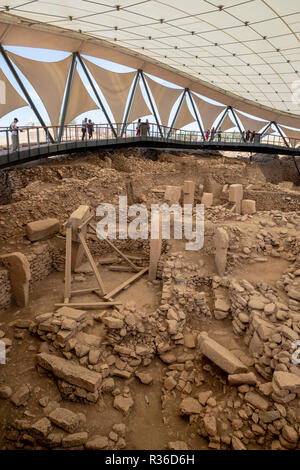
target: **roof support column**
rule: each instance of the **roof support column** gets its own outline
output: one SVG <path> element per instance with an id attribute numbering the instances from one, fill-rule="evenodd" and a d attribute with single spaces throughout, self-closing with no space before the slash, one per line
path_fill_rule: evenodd
<path id="1" fill-rule="evenodd" d="M 265 134 L 269 129 L 272 125 L 272 122 L 269 122 L 269 123 L 262 133 L 261 136 L 262 138 Z"/>
<path id="2" fill-rule="evenodd" d="M 282 132 L 280 128 L 276 122 L 272 121 L 272 123 L 276 128 L 282 138 L 283 138 L 284 142 L 287 147 L 291 147 L 290 146 Z"/>
<path id="3" fill-rule="evenodd" d="M 161 126 L 158 119 L 155 108 L 152 101 L 148 87 L 148 85 L 145 79 L 143 71 L 142 72 L 141 70 L 140 75 L 141 78 L 146 91 L 147 96 L 151 106 L 152 112 L 154 116 L 155 120 L 159 130 L 161 137 L 164 138 L 163 132 L 162 131 Z"/>
<path id="4" fill-rule="evenodd" d="M 27 90 L 24 85 L 15 68 L 12 62 L 6 53 L 6 52 L 1 43 L 0 44 L 0 51 L 6 63 L 14 77 L 20 87 L 30 106 L 34 112 L 40 123 L 42 127 L 43 126 L 47 136 L 51 143 L 54 143 L 54 140 L 47 127 L 44 121 L 36 107 Z"/>
<path id="5" fill-rule="evenodd" d="M 187 90 L 186 88 L 183 92 L 182 96 L 181 98 L 177 109 L 171 125 L 168 132 L 167 137 L 168 139 L 173 129 L 177 119 L 180 111 L 182 107 L 185 98 L 186 96 Z"/>
<path id="6" fill-rule="evenodd" d="M 124 120 L 121 132 L 120 137 L 122 137 L 126 129 L 127 123 L 132 107 L 136 92 L 140 77 L 141 71 L 142 70 L 138 70 L 136 74 L 136 75 L 133 86 L 130 96 L 128 104 L 126 111 Z"/>
<path id="7" fill-rule="evenodd" d="M 197 111 L 194 101 L 191 94 L 190 89 L 187 89 L 187 93 L 190 99 L 194 113 L 195 114 L 199 129 L 202 135 L 203 140 L 205 140 L 205 136 L 204 131 L 201 125 Z"/>
<path id="8" fill-rule="evenodd" d="M 239 122 L 235 113 L 234 109 L 230 106 L 229 108 L 232 113 L 237 126 L 241 134 L 243 140 L 245 143 L 245 135 L 244 137 L 243 132 L 242 130 Z"/>
<path id="9" fill-rule="evenodd" d="M 104 114 L 107 121 L 115 137 L 116 139 L 117 137 L 117 133 L 115 129 L 112 124 L 107 112 L 99 95 L 92 80 L 87 68 L 81 57 L 81 55 L 77 52 L 76 54 L 79 62 L 85 74 L 94 93 L 97 99 L 99 105 Z"/>
<path id="10" fill-rule="evenodd" d="M 217 131 L 218 131 L 225 118 L 228 113 L 229 107 L 227 107 L 224 112 L 215 128 L 216 130 Z"/>
<path id="11" fill-rule="evenodd" d="M 62 111 L 60 123 L 60 126 L 57 138 L 57 141 L 60 142 L 62 137 L 64 125 L 65 125 L 65 121 L 69 99 L 70 94 L 74 75 L 76 67 L 76 52 L 74 52 L 72 56 L 72 61 L 70 67 L 67 83 L 66 88 L 65 94 Z"/>

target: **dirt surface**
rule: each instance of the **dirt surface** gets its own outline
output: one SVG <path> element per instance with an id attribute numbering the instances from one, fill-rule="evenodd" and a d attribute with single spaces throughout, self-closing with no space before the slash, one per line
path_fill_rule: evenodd
<path id="1" fill-rule="evenodd" d="M 300 193 L 293 161 L 276 159 L 276 166 L 246 161 L 226 156 L 205 156 L 160 152 L 142 156 L 134 150 L 54 158 L 45 163 L 1 172 L 1 181 L 5 181 L 0 196 L 0 255 L 16 252 L 26 255 L 31 273 L 28 307 L 17 307 L 9 268 L 5 260 L 0 268 L 0 339 L 6 343 L 6 364 L 0 364 L 0 449 L 175 449 L 261 449 L 300 449 L 300 365 L 292 361 L 295 341 L 300 340 Z M 183 186 L 185 181 L 193 181 L 195 185 L 194 204 L 200 204 L 204 193 L 213 193 L 213 205 L 205 208 L 205 245 L 198 251 L 185 250 L 186 240 L 169 240 L 164 243 L 158 266 L 157 279 L 149 282 L 147 274 L 114 297 L 122 304 L 117 308 L 83 309 L 82 317 L 72 321 L 54 305 L 64 301 L 65 228 L 63 224 L 79 205 L 88 205 L 94 210 L 102 201 L 117 205 L 118 195 L 125 195 L 149 208 L 152 203 L 163 203 L 166 186 Z M 107 264 L 102 263 L 116 254 L 89 231 L 87 239 L 105 285 L 109 292 L 134 274 L 110 270 L 124 264 L 120 259 Z M 120 240 L 115 243 L 142 268 L 149 265 L 149 241 Z M 44 239 L 32 242 L 26 237 L 28 223 L 49 217 L 58 219 L 61 228 Z M 254 214 L 240 214 L 229 197 L 229 185 L 242 184 L 245 199 L 257 202 Z M 96 281 L 87 262 L 72 275 L 72 289 L 78 290 L 96 287 Z M 90 372 L 98 384 L 93 388 L 74 381 L 74 374 L 57 372 L 65 363 L 80 367 L 79 375 Z M 89 303 L 101 300 L 95 293 L 72 295 L 72 302 Z M 50 357 L 60 360 L 52 371 L 44 363 Z M 217 233 L 225 237 L 226 244 L 218 245 Z M 60 423 L 53 417 L 59 407 Z M 73 412 L 68 418 L 65 409 Z"/>

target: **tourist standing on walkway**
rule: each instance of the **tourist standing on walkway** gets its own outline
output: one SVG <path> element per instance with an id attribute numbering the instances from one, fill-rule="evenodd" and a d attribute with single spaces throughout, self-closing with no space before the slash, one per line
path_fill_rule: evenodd
<path id="1" fill-rule="evenodd" d="M 141 119 L 138 119 L 138 121 L 136 129 L 136 136 L 140 136 L 141 128 L 140 129 L 141 123 Z"/>
<path id="2" fill-rule="evenodd" d="M 207 142 L 209 140 L 210 132 L 210 131 L 211 130 L 207 129 L 205 137 L 206 139 Z"/>
<path id="3" fill-rule="evenodd" d="M 250 141 L 253 142 L 255 138 L 256 132 L 257 131 L 253 131 L 251 134 L 251 136 Z"/>
<path id="4" fill-rule="evenodd" d="M 210 141 L 213 141 L 214 140 L 216 131 L 214 127 L 213 127 L 211 131 L 211 134 Z"/>
<path id="5" fill-rule="evenodd" d="M 147 130 L 147 134 L 150 135 L 150 125 L 148 119 L 146 120 Z"/>
<path id="6" fill-rule="evenodd" d="M 90 119 L 89 119 L 88 123 L 88 127 L 87 125 L 88 129 L 89 139 L 92 139 L 94 128 L 94 124 L 92 120 Z"/>
<path id="7" fill-rule="evenodd" d="M 84 119 L 82 122 L 82 142 L 85 138 L 88 125 L 88 120 L 89 119 L 85 118 Z"/>
<path id="8" fill-rule="evenodd" d="M 9 128 L 12 134 L 12 151 L 16 151 L 19 147 L 19 138 L 18 133 L 23 131 L 17 126 L 18 120 L 19 119 L 15 118 L 14 119 Z"/>
<path id="9" fill-rule="evenodd" d="M 245 138 L 246 142 L 249 142 L 251 132 L 249 129 L 246 133 L 246 137 Z"/>

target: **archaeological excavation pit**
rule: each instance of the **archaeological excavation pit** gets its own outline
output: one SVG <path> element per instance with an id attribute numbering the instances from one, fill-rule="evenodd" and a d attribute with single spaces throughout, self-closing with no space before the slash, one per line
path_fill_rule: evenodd
<path id="1" fill-rule="evenodd" d="M 60 157 L 41 163 L 1 170 L 0 219 L 0 340 L 4 346 L 0 368 L 0 450 L 83 449 L 94 450 L 294 450 L 299 449 L 300 421 L 300 181 L 293 160 L 287 157 L 278 157 L 270 162 L 261 155 L 251 161 L 232 154 L 186 154 L 179 152 L 155 151 L 150 157 L 130 148 L 125 150 L 91 152 Z M 192 222 L 195 230 L 197 207 L 204 203 L 204 246 L 186 250 L 188 239 L 174 239 L 175 215 L 172 221 L 170 239 L 149 236 L 143 239 L 101 238 L 97 232 L 98 223 L 104 218 L 95 213 L 100 204 L 111 204 L 120 216 L 119 196 L 127 197 L 128 205 L 136 204 L 149 210 L 153 204 L 193 204 Z M 125 217 L 127 227 L 135 220 L 132 214 Z"/>

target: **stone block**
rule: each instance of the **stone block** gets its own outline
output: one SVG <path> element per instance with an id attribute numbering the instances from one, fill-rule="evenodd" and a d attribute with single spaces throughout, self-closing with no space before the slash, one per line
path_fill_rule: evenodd
<path id="1" fill-rule="evenodd" d="M 60 224 L 58 219 L 54 218 L 47 218 L 45 219 L 39 220 L 28 223 L 26 227 L 26 235 L 29 240 L 33 242 L 36 241 L 43 240 L 53 235 L 58 232 L 60 228 Z"/>
<path id="2" fill-rule="evenodd" d="M 102 376 L 98 373 L 90 370 L 86 368 L 73 363 L 65 359 L 46 353 L 41 353 L 37 355 L 37 362 L 40 366 L 53 373 L 57 377 L 73 385 L 81 387 L 90 392 L 94 392 L 98 389 L 100 385 L 102 380 Z"/>
<path id="3" fill-rule="evenodd" d="M 184 204 L 193 204 L 194 202 L 195 186 L 195 182 L 193 181 L 184 181 L 183 189 L 184 197 Z"/>
<path id="4" fill-rule="evenodd" d="M 242 200 L 242 214 L 244 215 L 248 214 L 252 214 L 256 213 L 256 201 L 252 200 Z"/>
<path id="5" fill-rule="evenodd" d="M 79 415 L 65 408 L 58 407 L 49 414 L 49 417 L 50 421 L 67 432 L 72 433 L 76 432 L 81 424 L 81 420 Z"/>
<path id="6" fill-rule="evenodd" d="M 211 193 L 203 193 L 201 201 L 201 204 L 205 205 L 207 207 L 211 207 L 213 204 L 213 194 Z"/>
<path id="7" fill-rule="evenodd" d="M 204 332 L 199 334 L 199 346 L 202 353 L 223 370 L 229 374 L 236 374 L 243 373 L 247 372 L 248 368 L 234 355 L 227 349 L 212 339 L 208 337 L 207 333 Z"/>
<path id="8" fill-rule="evenodd" d="M 222 228 L 217 228 L 215 232 L 214 241 L 216 250 L 215 255 L 215 261 L 217 269 L 218 275 L 222 277 L 225 273 L 227 262 L 227 255 L 229 243 L 229 238 L 228 234 L 226 230 Z"/>
<path id="9" fill-rule="evenodd" d="M 29 300 L 29 282 L 31 278 L 30 265 L 27 259 L 23 253 L 17 252 L 12 252 L 14 253 L 7 254 L 0 257 L 8 268 L 13 295 L 16 303 L 20 307 L 24 307 L 28 306 Z"/>
<path id="10" fill-rule="evenodd" d="M 169 203 L 170 204 L 178 204 L 180 201 L 182 193 L 182 187 L 180 186 L 167 186 L 166 188 L 164 197 L 165 201 Z"/>
<path id="11" fill-rule="evenodd" d="M 229 186 L 229 201 L 235 203 L 235 211 L 238 215 L 239 214 L 241 213 L 241 206 L 243 198 L 243 186 L 240 184 L 234 184 Z"/>
<path id="12" fill-rule="evenodd" d="M 233 184 L 229 186 L 229 201 L 231 202 L 235 202 L 242 201 L 243 199 L 243 186 L 240 184 Z"/>

